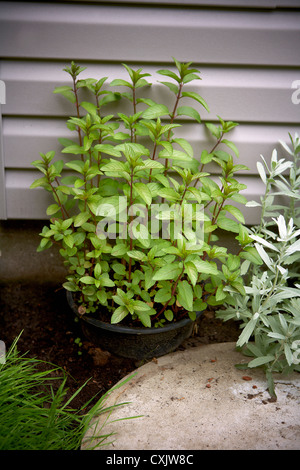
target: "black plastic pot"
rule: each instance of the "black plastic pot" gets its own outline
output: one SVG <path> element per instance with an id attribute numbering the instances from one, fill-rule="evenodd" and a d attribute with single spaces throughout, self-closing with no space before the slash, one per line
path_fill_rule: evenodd
<path id="1" fill-rule="evenodd" d="M 87 315 L 81 316 L 78 315 L 78 307 L 75 302 L 72 293 L 67 290 L 67 299 L 70 306 L 75 315 L 80 318 L 81 327 L 84 335 L 89 341 L 105 350 L 122 357 L 130 358 L 138 360 L 147 360 L 167 354 L 173 351 L 186 339 L 191 335 L 195 321 L 188 318 L 172 323 L 160 328 L 138 328 L 122 326 L 118 324 L 109 324 Z M 199 318 L 202 312 L 197 312 L 196 317 Z"/>

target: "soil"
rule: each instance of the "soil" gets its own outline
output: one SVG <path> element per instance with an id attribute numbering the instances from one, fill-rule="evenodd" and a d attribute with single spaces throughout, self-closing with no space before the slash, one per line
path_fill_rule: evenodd
<path id="1" fill-rule="evenodd" d="M 89 342 L 83 337 L 80 327 L 67 303 L 65 291 L 59 286 L 39 284 L 33 285 L 20 283 L 9 285 L 0 285 L 0 340 L 4 341 L 7 350 L 16 338 L 20 335 L 17 345 L 18 352 L 61 367 L 67 374 L 68 398 L 87 381 L 86 385 L 72 402 L 72 407 L 79 409 L 92 399 L 90 406 L 121 379 L 133 371 L 141 364 L 131 359 L 123 358 L 102 350 Z M 180 349 L 189 348 L 202 344 L 228 342 L 235 342 L 240 334 L 239 324 L 233 321 L 223 322 L 215 317 L 214 311 L 206 311 L 201 316 L 192 336 L 184 342 Z"/>

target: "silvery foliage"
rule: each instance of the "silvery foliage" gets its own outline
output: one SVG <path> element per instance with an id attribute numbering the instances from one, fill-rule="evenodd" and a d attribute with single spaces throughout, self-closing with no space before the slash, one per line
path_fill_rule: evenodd
<path id="1" fill-rule="evenodd" d="M 270 395 L 276 398 L 273 372 L 288 373 L 300 370 L 300 262 L 300 191 L 300 170 L 299 166 L 300 156 L 300 141 L 297 133 L 293 139 L 290 135 L 291 144 L 290 148 L 285 142 L 280 142 L 290 159 L 278 159 L 277 150 L 273 151 L 269 167 L 262 155 L 262 162 L 257 163 L 258 172 L 265 186 L 265 192 L 259 202 L 253 201 L 247 203 L 248 207 L 260 206 L 261 210 L 261 219 L 260 224 L 250 229 L 249 235 L 253 240 L 254 245 L 261 259 L 261 265 L 252 265 L 246 260 L 241 268 L 246 279 L 245 296 L 232 292 L 235 302 L 235 307 L 229 306 L 224 310 L 218 311 L 217 316 L 225 321 L 231 319 L 240 320 L 242 330 L 236 345 L 247 356 L 253 357 L 248 363 L 237 367 L 246 368 L 263 367 L 266 373 Z"/>

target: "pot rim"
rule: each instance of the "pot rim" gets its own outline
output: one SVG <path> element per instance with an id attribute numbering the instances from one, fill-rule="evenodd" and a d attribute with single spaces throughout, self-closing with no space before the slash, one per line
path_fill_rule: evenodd
<path id="1" fill-rule="evenodd" d="M 189 318 L 185 318 L 177 322 L 173 322 L 167 325 L 160 328 L 150 327 L 151 328 L 143 327 L 130 327 L 117 324 L 113 324 L 107 323 L 97 319 L 86 316 L 79 316 L 77 311 L 76 304 L 73 297 L 72 292 L 67 291 L 67 299 L 70 306 L 74 313 L 83 321 L 91 325 L 110 331 L 123 333 L 130 334 L 141 334 L 145 335 L 157 334 L 176 329 L 183 327 L 187 325 L 196 321 L 204 311 L 196 311 L 196 320 L 192 320 Z"/>

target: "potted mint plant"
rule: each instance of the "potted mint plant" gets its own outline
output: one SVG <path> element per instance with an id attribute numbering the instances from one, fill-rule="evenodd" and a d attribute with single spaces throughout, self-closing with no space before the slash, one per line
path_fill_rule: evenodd
<path id="1" fill-rule="evenodd" d="M 107 77 L 99 79 L 79 79 L 84 68 L 74 63 L 64 69 L 71 77 L 70 86 L 57 87 L 53 93 L 59 93 L 74 103 L 75 115 L 67 120 L 67 126 L 76 136 L 75 140 L 59 139 L 66 160 L 55 160 L 53 150 L 44 154 L 32 164 L 44 174 L 32 184 L 31 188 L 41 187 L 53 194 L 54 202 L 46 209 L 51 222 L 42 229 L 39 250 L 47 249 L 53 244 L 58 245 L 69 274 L 64 285 L 71 306 L 79 317 L 86 335 L 109 350 L 128 357 L 147 358 L 162 355 L 176 348 L 192 331 L 193 324 L 208 305 L 213 306 L 231 302 L 232 290 L 244 294 L 243 281 L 240 272 L 241 258 L 256 260 L 242 213 L 235 203 L 246 204 L 246 198 L 239 193 L 246 187 L 235 179 L 235 173 L 248 167 L 234 163 L 234 156 L 238 156 L 238 149 L 226 136 L 238 123 L 219 120 L 218 124 L 206 123 L 205 127 L 212 135 L 215 141 L 211 149 L 200 149 L 195 156 L 193 146 L 179 133 L 190 119 L 202 125 L 199 112 L 192 104 L 209 109 L 204 99 L 196 91 L 190 91 L 190 83 L 200 79 L 198 70 L 174 59 L 174 70 L 163 69 L 156 72 L 166 79 L 159 85 L 174 97 L 171 108 L 150 98 L 151 87 L 150 74 L 124 66 L 128 73 L 128 80 L 116 79 L 106 86 Z M 216 229 L 232 232 L 242 246 L 238 254 L 228 253 L 226 248 L 217 243 Z M 206 169 L 214 165 L 219 168 L 220 175 L 216 181 Z M 82 91 L 90 100 L 79 101 Z M 118 112 L 104 113 L 108 106 Z"/>

